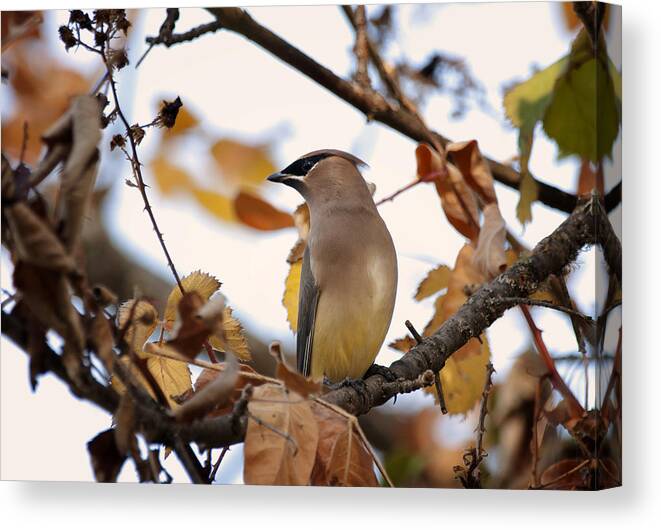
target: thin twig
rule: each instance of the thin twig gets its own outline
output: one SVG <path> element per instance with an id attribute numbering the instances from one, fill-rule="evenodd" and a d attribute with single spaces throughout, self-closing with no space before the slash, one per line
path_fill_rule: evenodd
<path id="1" fill-rule="evenodd" d="M 442 414 L 447 414 L 448 412 L 443 389 L 440 375 L 440 371 L 438 372 L 433 372 L 434 377 L 433 382 L 439 402 Z M 407 328 L 411 333 L 414 338 L 418 344 L 422 343 L 423 339 L 422 337 L 410 321 L 406 319 L 405 324 Z"/>
<path id="2" fill-rule="evenodd" d="M 229 446 L 225 446 L 221 451 L 221 453 L 218 458 L 214 464 L 209 477 L 209 482 L 212 483 L 214 482 L 216 475 L 223 460 L 230 448 Z"/>
<path id="3" fill-rule="evenodd" d="M 164 240 L 163 235 L 159 228 L 147 194 L 140 163 L 138 156 L 136 143 L 131 132 L 131 127 L 123 112 L 118 95 L 115 80 L 112 73 L 112 67 L 108 62 L 103 52 L 102 57 L 108 74 L 108 78 L 115 103 L 115 107 L 118 115 L 124 125 L 131 148 L 132 159 L 131 162 L 133 173 L 136 179 L 136 183 L 142 197 L 145 209 L 148 215 L 162 250 L 166 258 L 168 266 L 170 269 L 182 294 L 185 293 L 181 280 Z"/>
<path id="4" fill-rule="evenodd" d="M 585 411 L 572 392 L 566 384 L 558 372 L 553 359 L 546 346 L 541 334 L 541 330 L 537 327 L 527 306 L 523 305 L 519 305 L 521 310 L 532 333 L 536 347 L 549 373 L 551 383 L 560 393 L 565 399 L 572 417 L 582 417 Z"/>
<path id="5" fill-rule="evenodd" d="M 568 315 L 573 316 L 590 323 L 594 323 L 594 320 L 590 317 L 580 312 L 561 305 L 556 304 L 550 301 L 519 297 L 507 297 L 503 299 L 509 303 L 530 306 L 537 306 L 551 309 L 568 314 Z"/>

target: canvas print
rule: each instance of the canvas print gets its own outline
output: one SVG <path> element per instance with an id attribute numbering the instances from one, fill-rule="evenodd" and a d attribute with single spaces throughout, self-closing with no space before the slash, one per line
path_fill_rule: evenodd
<path id="1" fill-rule="evenodd" d="M 2 302 L 0 472 L 3 480 L 551 490 L 601 490 L 622 483 L 621 8 L 598 2 L 486 2 L 466 4 L 355 5 L 6 11 L 2 13 Z"/>

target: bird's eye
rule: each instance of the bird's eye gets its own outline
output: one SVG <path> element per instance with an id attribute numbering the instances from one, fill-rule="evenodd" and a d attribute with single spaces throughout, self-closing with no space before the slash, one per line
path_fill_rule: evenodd
<path id="1" fill-rule="evenodd" d="M 300 159 L 293 163 L 282 171 L 282 173 L 290 175 L 301 176 L 306 176 L 309 171 L 315 166 L 315 164 L 325 157 L 325 155 L 316 155 L 309 157 Z"/>

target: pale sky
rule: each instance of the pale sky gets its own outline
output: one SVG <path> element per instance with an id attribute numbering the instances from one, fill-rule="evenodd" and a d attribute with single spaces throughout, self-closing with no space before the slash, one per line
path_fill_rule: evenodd
<path id="1" fill-rule="evenodd" d="M 131 110 L 131 122 L 151 122 L 159 98 L 178 94 L 195 114 L 202 117 L 205 134 L 273 143 L 276 163 L 283 167 L 304 153 L 326 146 L 351 151 L 371 165 L 364 177 L 377 184 L 376 198 L 385 197 L 415 176 L 414 142 L 380 124 L 366 124 L 362 114 L 246 40 L 226 31 L 187 44 L 153 50 L 136 73 L 124 73 L 120 81 L 120 96 Z M 504 84 L 529 76 L 533 65 L 544 67 L 568 52 L 572 36 L 561 25 L 558 7 L 543 3 L 445 5 L 438 7 L 400 6 L 396 53 L 402 51 L 416 64 L 420 64 L 436 49 L 465 58 L 474 76 L 484 85 L 489 103 L 500 115 L 495 117 L 475 109 L 457 122 L 448 117 L 452 105 L 446 97 L 432 97 L 423 112 L 431 127 L 456 140 L 477 139 L 483 152 L 500 161 L 516 155 L 516 131 L 506 126 L 500 109 Z M 288 329 L 281 299 L 287 268 L 285 258 L 297 235 L 291 230 L 267 234 L 220 223 L 187 198 L 163 198 L 154 189 L 150 198 L 176 266 L 183 275 L 200 268 L 223 280 L 223 291 L 245 325 L 267 342 L 278 339 L 291 347 L 294 339 Z M 84 443 L 111 424 L 108 416 L 87 403 L 77 402 L 53 376 L 42 377 L 36 395 L 29 392 L 26 357 L 3 338 L 1 361 L 1 470 L 3 479 L 63 480 L 93 480 Z M 421 330 L 432 315 L 432 298 L 420 304 L 411 298 L 419 281 L 438 263 L 451 265 L 464 240 L 448 225 L 432 187 L 422 185 L 380 208 L 398 250 L 400 276 L 395 314 L 386 342 L 405 334 L 404 320 L 408 318 Z M 253 17 L 337 73 L 345 76 L 352 70 L 352 33 L 338 7 L 250 8 Z M 116 242 L 166 279 L 170 276 L 136 189 L 117 184 L 104 214 Z M 488 333 L 499 379 L 505 376 L 514 359 L 529 345 L 529 333 L 515 309 L 494 324 Z M 524 232 L 514 216 L 517 194 L 497 184 L 500 208 L 511 229 L 531 246 L 563 221 L 564 215 L 535 204 L 532 222 Z M 533 173 L 556 186 L 574 192 L 577 164 L 572 160 L 556 161 L 556 147 L 540 133 L 536 138 L 531 167 Z M 536 319 L 552 349 L 561 352 L 575 351 L 575 342 L 564 315 L 535 309 Z M 209 155 L 191 141 L 172 154 L 172 160 L 190 169 L 203 183 L 220 185 Z M 584 254 L 568 282 L 582 309 L 589 310 L 593 301 L 594 251 Z M 165 14 L 162 8 L 144 11 L 132 37 L 130 55 L 134 63 L 144 50 L 144 32 L 156 34 Z M 302 200 L 293 190 L 267 183 L 262 190 L 273 204 L 290 211 Z M 461 443 L 472 433 L 473 423 L 457 419 L 443 422 L 441 435 Z M 221 466 L 220 482 L 241 481 L 241 452 L 235 448 Z M 210 20 L 202 9 L 184 9 L 177 28 L 186 28 Z M 105 177 L 124 181 L 129 165 L 107 156 Z M 430 398 L 419 393 L 397 400 L 398 411 L 433 403 Z M 59 43 L 53 42 L 63 59 L 91 71 L 89 55 L 81 51 L 67 56 Z M 141 159 L 147 163 L 154 153 L 156 136 L 150 132 L 140 148 Z M 376 362 L 387 365 L 400 355 L 384 346 Z M 2 286 L 11 290 L 10 265 L 3 253 Z M 166 463 L 177 480 L 186 479 L 173 456 Z M 126 464 L 121 478 L 132 481 L 136 478 L 131 464 Z M 300 23 L 308 18 L 323 20 L 323 24 Z M 49 17 L 46 28 L 55 29 L 56 21 Z"/>

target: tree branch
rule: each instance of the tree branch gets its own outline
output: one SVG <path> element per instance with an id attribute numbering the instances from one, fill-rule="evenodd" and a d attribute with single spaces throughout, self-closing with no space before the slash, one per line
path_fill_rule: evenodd
<path id="1" fill-rule="evenodd" d="M 429 133 L 411 112 L 399 105 L 390 104 L 380 93 L 343 79 L 256 21 L 245 10 L 238 8 L 208 8 L 209 12 L 214 15 L 225 29 L 242 35 L 316 82 L 366 115 L 368 119 L 381 122 L 417 142 L 439 143 L 444 147 L 450 140 L 436 132 Z M 538 200 L 550 207 L 569 213 L 575 208 L 577 201 L 576 196 L 545 183 L 537 181 L 539 191 Z M 486 158 L 495 179 L 510 188 L 518 189 L 521 176 L 515 169 L 499 162 Z"/>

